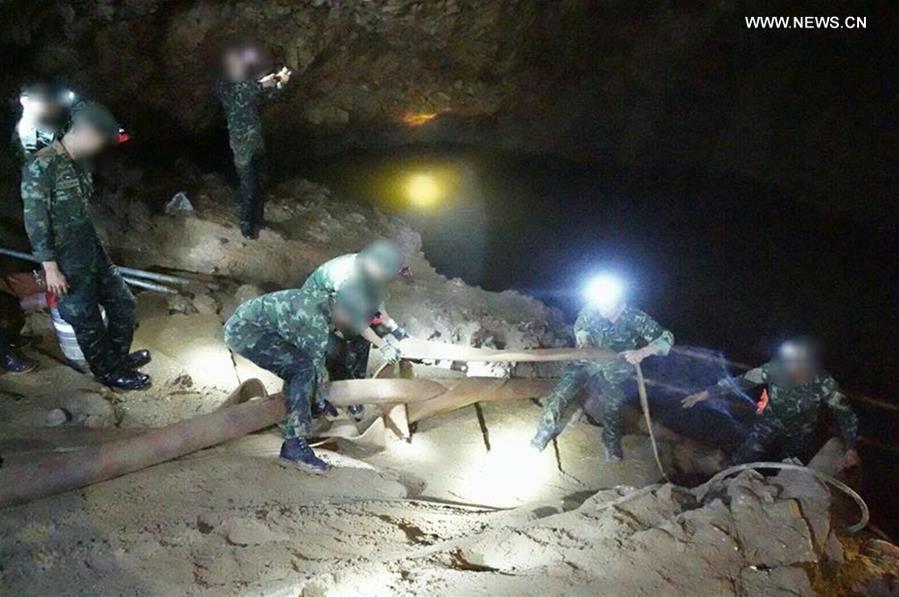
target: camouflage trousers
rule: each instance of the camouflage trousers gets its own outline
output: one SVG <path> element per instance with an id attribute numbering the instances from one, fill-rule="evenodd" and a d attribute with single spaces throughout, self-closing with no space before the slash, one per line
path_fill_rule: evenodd
<path id="1" fill-rule="evenodd" d="M 809 426 L 805 428 L 789 428 L 778 421 L 763 419 L 754 424 L 744 443 L 731 457 L 733 464 L 740 464 L 759 461 L 780 461 L 787 458 L 798 458 L 804 463 L 808 462 L 814 454 L 816 447 L 816 431 L 815 426 Z"/>
<path id="2" fill-rule="evenodd" d="M 326 363 L 330 381 L 366 378 L 370 349 L 370 343 L 360 336 L 347 340 L 333 333 L 329 337 Z"/>
<path id="3" fill-rule="evenodd" d="M 280 426 L 285 439 L 309 436 L 312 430 L 311 405 L 317 390 L 319 374 L 313 357 L 304 350 L 286 340 L 274 331 L 255 323 L 232 317 L 225 325 L 225 341 L 231 350 L 245 357 L 257 365 L 275 374 L 283 380 L 283 392 L 287 407 L 287 416 Z"/>
<path id="4" fill-rule="evenodd" d="M 9 356 L 13 354 L 12 348 L 6 338 L 2 329 L 0 329 L 0 357 Z"/>
<path id="5" fill-rule="evenodd" d="M 264 147 L 255 143 L 251 148 L 242 148 L 234 151 L 236 169 L 239 181 L 238 196 L 238 216 L 240 221 L 241 229 L 244 233 L 252 233 L 260 227 L 264 220 L 264 212 L 265 198 L 264 189 L 267 179 L 267 163 Z"/>
<path id="6" fill-rule="evenodd" d="M 88 267 L 64 271 L 70 288 L 66 295 L 58 297 L 58 309 L 61 316 L 73 329 L 76 339 L 93 374 L 97 376 L 117 371 L 130 351 L 136 323 L 135 308 L 135 299 L 115 265 L 103 254 L 94 264 Z M 101 308 L 105 311 L 106 319 L 104 324 Z"/>
<path id="7" fill-rule="evenodd" d="M 576 361 L 568 364 L 559 382 L 550 394 L 542 400 L 543 410 L 537 431 L 547 433 L 554 437 L 564 431 L 562 418 L 567 408 L 577 396 L 580 391 L 585 389 L 602 395 L 602 404 L 603 424 L 602 439 L 604 444 L 612 453 L 620 455 L 623 422 L 622 411 L 626 397 L 620 385 L 633 374 L 633 367 L 622 359 L 606 363 L 597 363 L 586 361 Z"/>

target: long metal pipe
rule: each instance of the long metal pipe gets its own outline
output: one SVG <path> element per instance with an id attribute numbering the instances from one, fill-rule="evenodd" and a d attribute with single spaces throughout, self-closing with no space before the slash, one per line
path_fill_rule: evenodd
<path id="1" fill-rule="evenodd" d="M 188 279 L 176 276 L 120 266 L 117 266 L 119 271 L 125 276 L 143 278 L 172 284 L 185 285 L 192 283 L 192 281 Z M 0 254 L 36 263 L 41 262 L 31 254 L 0 247 Z"/>
<path id="2" fill-rule="evenodd" d="M 131 286 L 165 294 L 178 294 L 178 291 L 169 287 L 144 280 L 135 279 L 128 276 L 123 276 L 124 281 Z"/>

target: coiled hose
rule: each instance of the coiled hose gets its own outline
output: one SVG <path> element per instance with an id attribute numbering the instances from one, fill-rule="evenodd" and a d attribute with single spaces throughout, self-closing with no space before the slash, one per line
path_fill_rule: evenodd
<path id="1" fill-rule="evenodd" d="M 861 515 L 859 522 L 846 528 L 846 533 L 855 534 L 866 527 L 870 518 L 869 508 L 863 498 L 852 488 L 832 476 L 801 465 L 779 462 L 754 462 L 729 467 L 717 473 L 700 487 L 703 496 L 712 485 L 719 482 L 728 477 L 746 470 L 772 469 L 801 471 L 810 474 L 820 481 L 830 485 L 846 494 L 855 501 L 859 508 Z"/>

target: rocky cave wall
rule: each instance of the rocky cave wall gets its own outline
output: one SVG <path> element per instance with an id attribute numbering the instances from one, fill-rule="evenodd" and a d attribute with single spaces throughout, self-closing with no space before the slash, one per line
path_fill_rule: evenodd
<path id="1" fill-rule="evenodd" d="M 226 157 L 221 119 L 211 91 L 220 43 L 235 36 L 255 38 L 267 45 L 275 62 L 284 62 L 297 71 L 296 82 L 266 116 L 275 141 L 328 151 L 423 141 L 471 142 L 590 160 L 642 174 L 658 170 L 736 175 L 765 183 L 783 184 L 823 206 L 869 214 L 884 210 L 882 199 L 894 183 L 889 171 L 895 140 L 885 120 L 890 113 L 888 41 L 896 22 L 885 5 L 857 6 L 851 12 L 868 17 L 868 31 L 749 32 L 740 3 L 724 2 L 675 10 L 666 2 L 487 0 L 321 0 L 299 1 L 199 0 L 4 0 L 0 42 L 6 46 L 2 91 L 12 99 L 19 78 L 36 72 L 62 76 L 84 93 L 109 102 L 134 131 L 141 146 L 168 156 L 216 142 Z M 764 1 L 752 9 L 759 14 L 783 14 L 783 7 Z M 420 127 L 404 123 L 406 117 L 438 114 Z"/>

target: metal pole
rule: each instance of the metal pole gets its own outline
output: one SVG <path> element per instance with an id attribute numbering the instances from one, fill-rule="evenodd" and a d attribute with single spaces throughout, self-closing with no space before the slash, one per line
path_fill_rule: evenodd
<path id="1" fill-rule="evenodd" d="M 165 294 L 179 294 L 176 290 L 163 285 L 157 284 L 144 280 L 135 279 L 127 276 L 123 276 L 124 281 L 131 286 Z"/>
<path id="2" fill-rule="evenodd" d="M 119 271 L 126 276 L 141 278 L 181 285 L 186 285 L 193 282 L 188 279 L 171 275 L 152 272 L 127 267 L 117 266 Z M 0 247 L 0 254 L 36 263 L 41 262 L 31 254 Z"/>

